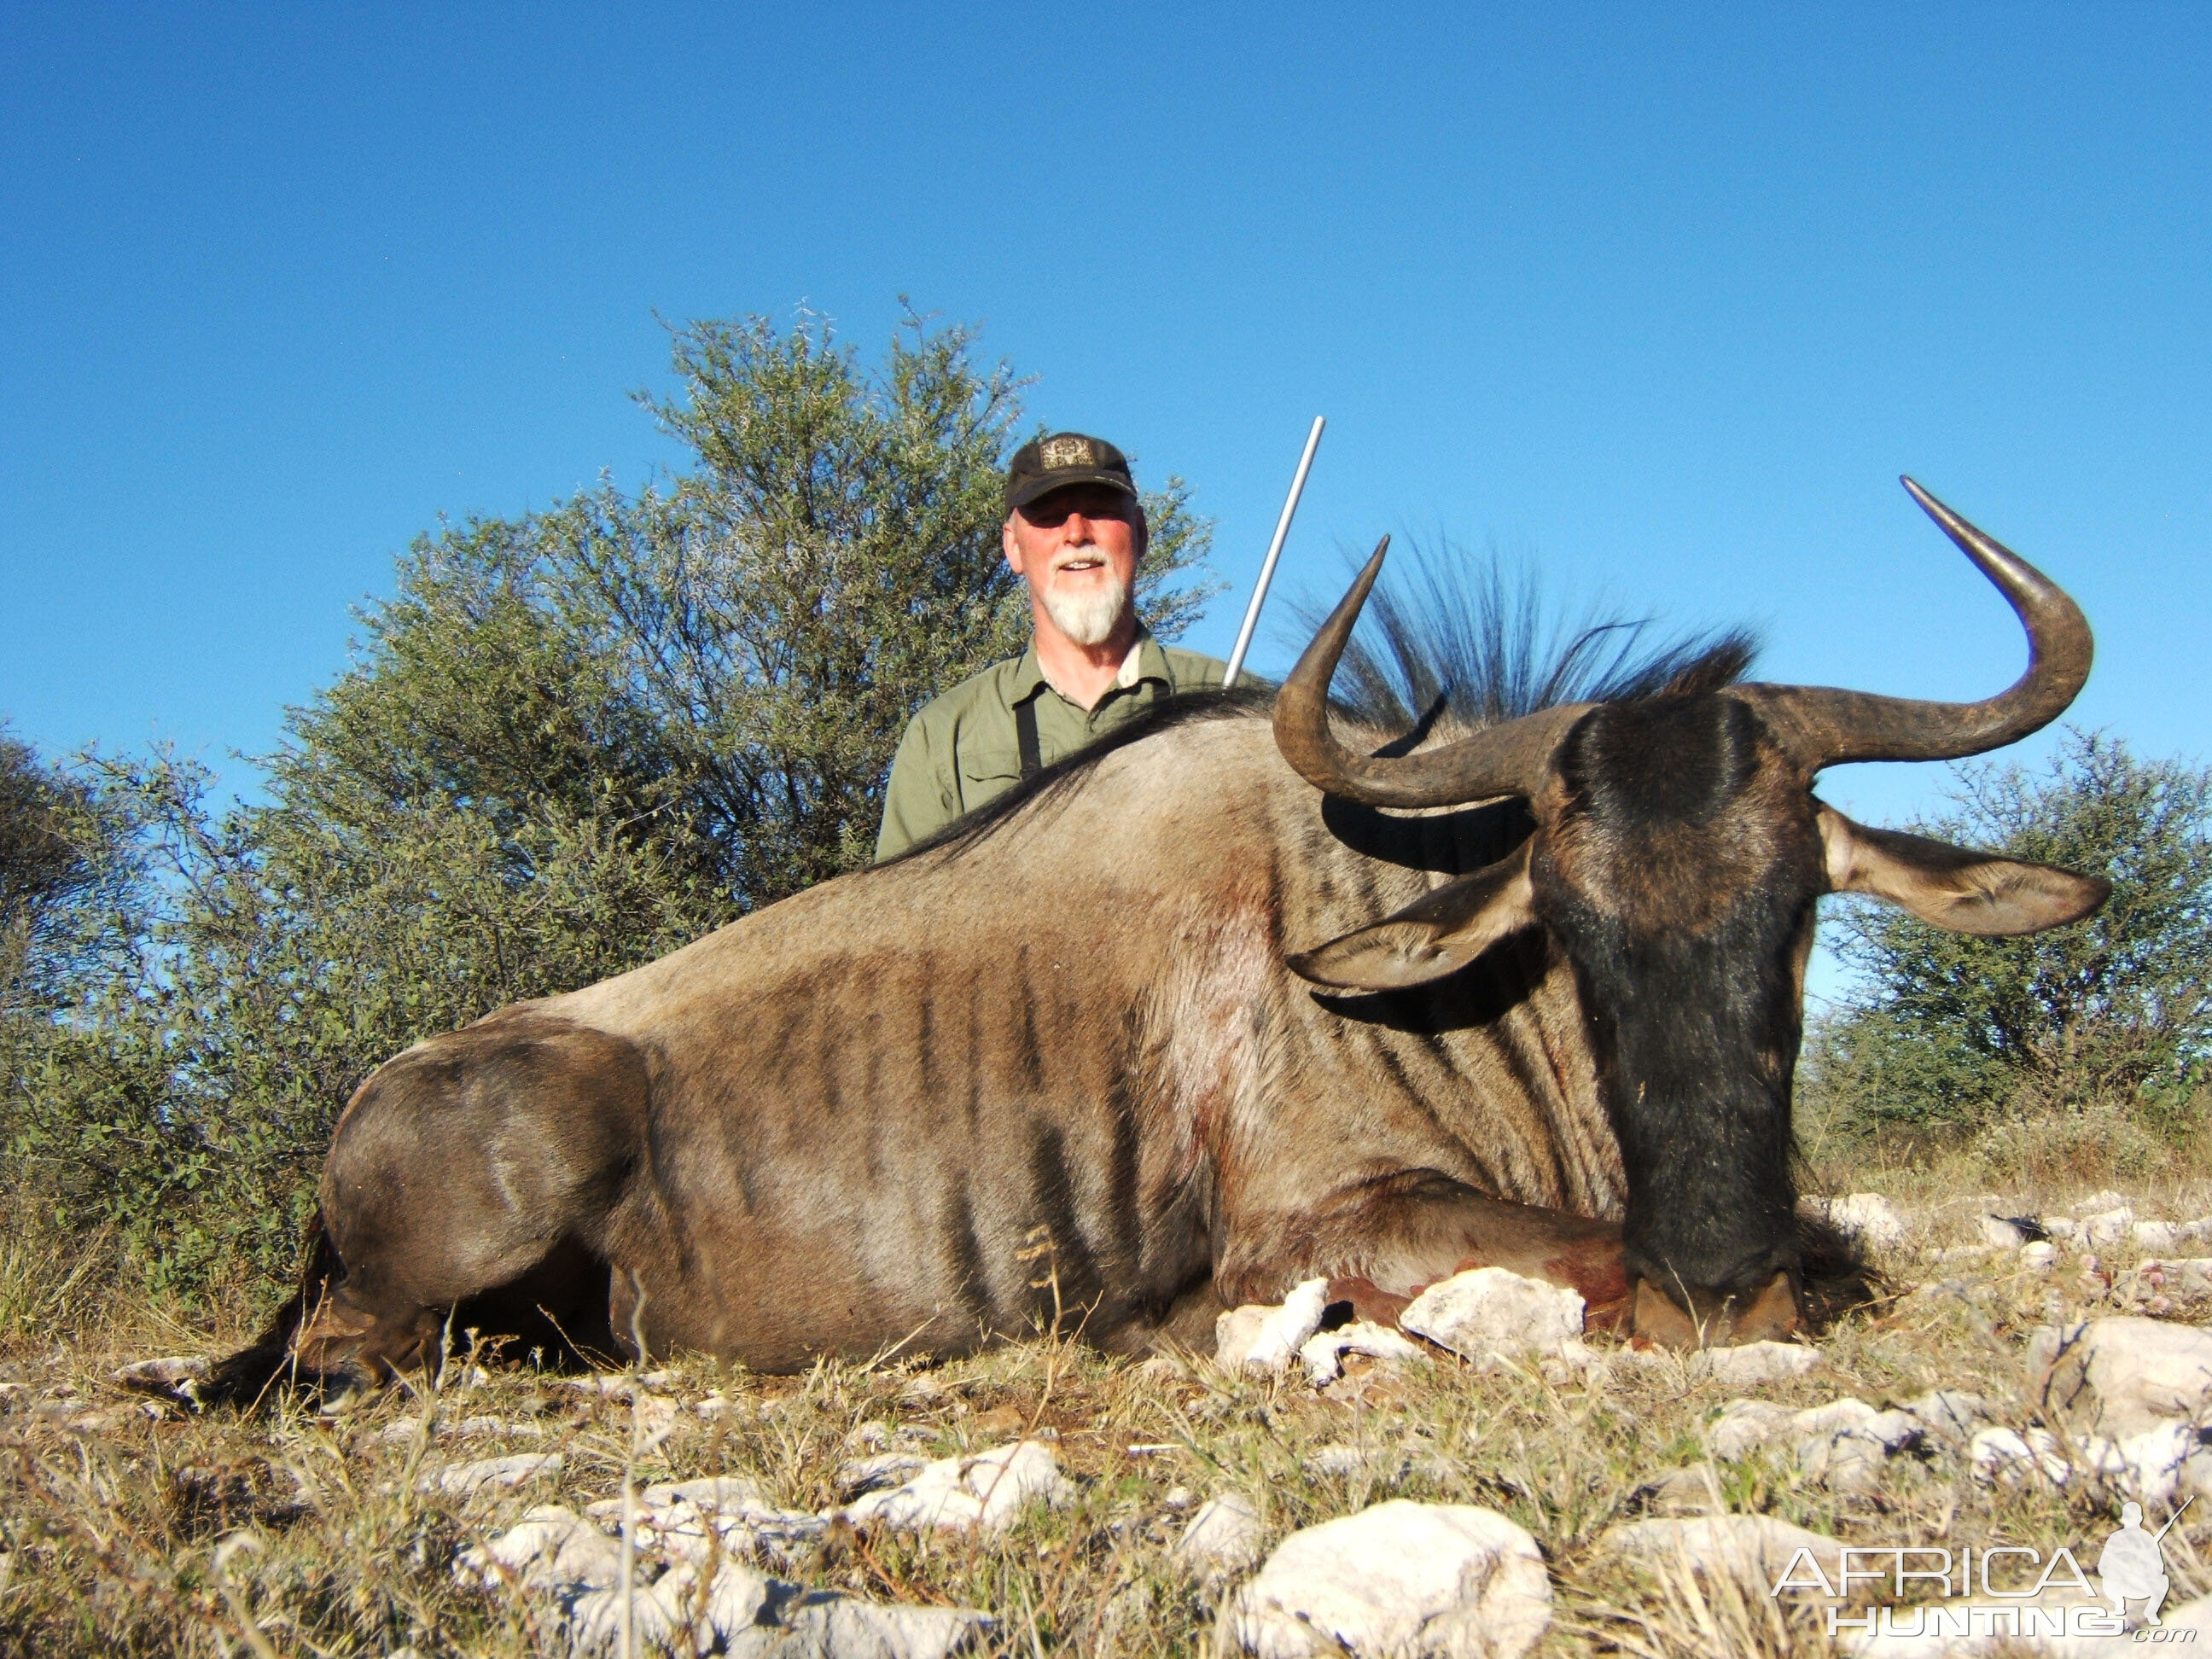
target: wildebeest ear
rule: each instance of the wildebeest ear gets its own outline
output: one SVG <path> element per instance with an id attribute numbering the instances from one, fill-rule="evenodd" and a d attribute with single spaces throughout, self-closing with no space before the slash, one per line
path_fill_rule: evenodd
<path id="1" fill-rule="evenodd" d="M 1932 925 L 1966 933 L 1990 936 L 2025 934 L 2077 921 L 2097 910 L 2111 892 L 2109 882 L 2052 866 L 1960 848 L 1928 838 L 1859 825 L 1823 803 L 1815 803 L 1832 890 L 1864 893 L 1897 903 Z"/>
<path id="2" fill-rule="evenodd" d="M 1381 990 L 1425 983 L 1462 967 L 1498 940 L 1534 921 L 1532 890 L 1528 870 L 1529 843 L 1525 842 L 1515 854 L 1434 890 L 1389 917 L 1286 960 L 1292 970 L 1319 985 L 1344 989 Z"/>

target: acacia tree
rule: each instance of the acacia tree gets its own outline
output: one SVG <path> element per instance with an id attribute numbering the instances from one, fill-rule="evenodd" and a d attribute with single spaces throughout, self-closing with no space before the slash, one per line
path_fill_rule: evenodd
<path id="1" fill-rule="evenodd" d="M 868 860 L 885 770 L 904 723 L 921 703 L 1026 640 L 1026 606 L 999 550 L 1001 465 L 1018 437 L 1019 382 L 976 362 L 973 331 L 908 318 L 872 367 L 807 315 L 793 323 L 704 321 L 675 332 L 676 395 L 645 404 L 692 460 L 635 494 L 609 483 L 519 520 L 476 520 L 418 539 L 398 562 L 395 592 L 362 612 L 362 639 L 346 672 L 291 714 L 261 802 L 211 813 L 203 774 L 167 758 L 86 761 L 71 787 L 127 823 L 139 862 L 156 867 L 131 971 L 111 973 L 19 1056 L 0 1103 L 0 1136 L 50 1178 L 40 1200 L 70 1226 L 112 1222 L 154 1279 L 199 1285 L 226 1262 L 268 1267 L 289 1252 L 336 1111 L 368 1068 L 413 1042 L 517 1000 L 583 984 L 653 958 L 733 915 Z M 1153 539 L 1139 592 L 1154 629 L 1173 637 L 1207 594 L 1189 579 L 1210 532 L 1176 478 L 1147 501 Z"/>
<path id="2" fill-rule="evenodd" d="M 1811 1080 L 1868 1121 L 1973 1125 L 2021 1093 L 2057 1103 L 2179 1100 L 2199 1085 L 2212 1044 L 2212 770 L 2138 757 L 2120 738 L 2074 732 L 2040 773 L 2014 765 L 1960 768 L 1951 810 L 1913 828 L 1924 835 L 2108 877 L 2114 889 L 2103 909 L 2079 924 L 2021 939 L 1981 939 L 1930 927 L 1899 910 L 1852 902 L 1837 915 L 1838 955 L 1857 972 L 1854 994 L 1814 1035 Z"/>

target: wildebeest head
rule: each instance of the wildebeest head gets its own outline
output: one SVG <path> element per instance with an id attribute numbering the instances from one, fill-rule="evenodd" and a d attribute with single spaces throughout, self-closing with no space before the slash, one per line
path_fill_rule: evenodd
<path id="1" fill-rule="evenodd" d="M 1457 970 L 1509 933 L 1545 927 L 1573 967 L 1629 1188 L 1624 1236 L 1635 1329 L 1676 1344 L 1782 1334 L 1799 1321 L 1802 1264 L 1790 1164 L 1792 1077 L 1802 1032 L 1803 975 L 1821 893 L 1875 895 L 1940 927 L 1986 936 L 2025 933 L 2081 919 L 2106 897 L 2104 880 L 1854 823 L 1809 793 L 1819 771 L 1843 761 L 1952 759 L 1990 750 L 2032 733 L 2065 710 L 2088 675 L 2093 641 L 2080 609 L 2055 584 L 1905 479 L 1905 488 L 2010 601 L 2029 635 L 2031 665 L 2014 687 L 1979 703 L 1932 703 L 1825 688 L 1701 684 L 1695 671 L 1646 698 L 1550 708 L 1437 749 L 1401 757 L 1347 751 L 1329 732 L 1327 690 L 1382 562 L 1388 538 L 1310 645 L 1276 702 L 1276 740 L 1289 763 L 1324 792 L 1372 805 L 1416 809 L 1516 795 L 1528 802 L 1536 831 L 1509 858 L 1442 887 L 1393 915 L 1290 959 L 1297 973 L 1324 988 L 1374 991 L 1418 984 Z"/>

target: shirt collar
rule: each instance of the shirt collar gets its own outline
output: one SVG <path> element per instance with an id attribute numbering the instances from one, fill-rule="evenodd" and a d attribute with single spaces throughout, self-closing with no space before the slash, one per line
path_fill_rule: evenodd
<path id="1" fill-rule="evenodd" d="M 1146 678 L 1173 684 L 1165 651 L 1140 621 L 1130 649 L 1115 677 L 1115 689 L 1128 690 Z M 1016 671 L 1012 701 L 1018 702 L 1030 699 L 1048 684 L 1033 642 L 1018 661 Z"/>

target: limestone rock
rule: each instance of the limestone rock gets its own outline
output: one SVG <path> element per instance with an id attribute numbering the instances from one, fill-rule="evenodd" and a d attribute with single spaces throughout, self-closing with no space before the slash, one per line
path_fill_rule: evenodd
<path id="1" fill-rule="evenodd" d="M 1863 1401 L 1845 1396 L 1825 1405 L 1793 1412 L 1771 1403 L 1746 1399 L 1729 1402 L 1708 1431 L 1708 1441 L 1716 1457 L 1735 1460 L 1769 1443 L 1785 1442 L 1792 1446 L 1796 1462 L 1807 1476 L 1842 1492 L 1863 1492 L 1875 1486 L 1888 1456 L 1919 1441 L 1924 1431 L 1916 1416 L 1904 1409 L 1879 1412 Z"/>
<path id="2" fill-rule="evenodd" d="M 455 1559 L 454 1576 L 465 1583 L 491 1591 L 504 1583 L 525 1590 L 555 1590 L 563 1587 L 605 1588 L 617 1584 L 620 1576 L 620 1543 L 564 1505 L 544 1505 L 527 1510 L 520 1522 L 486 1544 L 465 1548 Z"/>
<path id="3" fill-rule="evenodd" d="M 2043 1327 L 2031 1342 L 2029 1360 L 2049 1405 L 2087 1418 L 2082 1426 L 2119 1440 L 2160 1426 L 2168 1419 L 2201 1417 L 2212 1401 L 2212 1332 L 2148 1318 L 2126 1316 L 2104 1318 L 2063 1329 Z"/>
<path id="4" fill-rule="evenodd" d="M 205 1382 L 212 1368 L 212 1361 L 202 1356 L 173 1356 L 138 1361 L 121 1366 L 112 1374 L 113 1382 L 127 1389 L 161 1395 L 197 1406 L 200 1403 L 199 1386 Z"/>
<path id="5" fill-rule="evenodd" d="M 1301 1346 L 1297 1355 L 1305 1367 L 1308 1381 L 1318 1389 L 1337 1380 L 1343 1373 L 1342 1358 L 1347 1353 L 1361 1354 L 1393 1364 L 1428 1359 L 1428 1353 L 1398 1333 L 1375 1323 L 1364 1321 L 1350 1323 L 1333 1331 L 1317 1331 Z"/>
<path id="6" fill-rule="evenodd" d="M 1401 1326 L 1478 1363 L 1528 1351 L 1556 1352 L 1568 1342 L 1579 1342 L 1583 1328 L 1584 1302 L 1578 1293 L 1495 1267 L 1480 1267 L 1454 1275 L 1426 1288 L 1400 1315 Z"/>
<path id="7" fill-rule="evenodd" d="M 557 1475 L 565 1461 L 562 1452 L 524 1454 L 474 1461 L 423 1472 L 417 1483 L 422 1490 L 469 1497 L 489 1488 L 514 1488 L 537 1479 Z"/>
<path id="8" fill-rule="evenodd" d="M 1890 1251 L 1904 1245 L 1907 1231 L 1905 1219 L 1888 1199 L 1880 1194 L 1863 1192 L 1839 1197 L 1808 1196 L 1800 1199 L 1797 1210 L 1802 1216 L 1826 1223 L 1835 1231 L 1867 1249 Z"/>
<path id="9" fill-rule="evenodd" d="M 1539 1641 L 1550 1622 L 1552 1592 L 1545 1564 L 1532 1536 L 1505 1516 L 1480 1507 L 1393 1501 L 1293 1534 L 1283 1541 L 1224 1613 L 1223 1650 L 1284 1659 L 1341 1654 L 1383 1659 L 1516 1659 Z"/>
<path id="10" fill-rule="evenodd" d="M 2046 1240 L 2033 1242 L 2022 1247 L 2021 1253 L 2021 1261 L 2023 1267 L 2033 1271 L 2050 1271 L 2055 1265 L 2058 1247 Z"/>
<path id="11" fill-rule="evenodd" d="M 736 1480 L 699 1480 L 650 1488 L 639 1497 L 629 1608 L 637 1652 L 715 1652 L 757 1659 L 792 1659 L 808 1654 L 837 1659 L 939 1659 L 963 1649 L 991 1626 L 989 1616 L 972 1610 L 871 1603 L 774 1579 L 724 1553 L 665 1559 L 681 1516 L 731 1515 L 731 1507 L 759 1508 L 759 1499 Z M 555 1602 L 561 1618 L 552 1625 L 574 1656 L 615 1652 L 621 1643 L 624 1606 L 620 1540 L 564 1507 L 547 1506 L 531 1510 L 520 1524 L 459 1556 L 454 1573 L 461 1582 L 492 1593 L 514 1592 L 544 1597 Z M 711 1559 L 714 1574 L 702 1580 Z"/>
<path id="12" fill-rule="evenodd" d="M 1640 1488 L 1638 1494 L 1650 1514 L 1662 1516 L 1698 1516 L 1726 1512 L 1727 1504 L 1711 1465 L 1701 1464 L 1669 1469 Z"/>
<path id="13" fill-rule="evenodd" d="M 1286 1368 L 1318 1328 L 1327 1306 L 1327 1279 L 1316 1279 L 1299 1284 L 1279 1305 L 1249 1305 L 1223 1313 L 1216 1322 L 1216 1360 L 1224 1369 L 1279 1371 Z"/>
<path id="14" fill-rule="evenodd" d="M 2137 1220 L 2131 1230 L 2136 1246 L 2150 1255 L 2166 1255 L 2182 1253 L 2212 1238 L 2212 1221 L 2179 1222 L 2163 1220 Z"/>
<path id="15" fill-rule="evenodd" d="M 1597 1539 L 1597 1550 L 1665 1569 L 1684 1563 L 1701 1576 L 1723 1572 L 1763 1593 L 1786 1574 L 1800 1551 L 1807 1551 L 1832 1583 L 1842 1567 L 1842 1541 L 1769 1516 L 1748 1515 L 1719 1515 L 1696 1518 L 1648 1520 L 1613 1527 Z"/>
<path id="16" fill-rule="evenodd" d="M 1981 1237 L 1988 1247 L 2001 1249 L 2016 1249 L 2042 1237 L 2042 1229 L 2031 1218 L 2002 1216 L 1991 1213 L 1983 1215 L 1978 1223 Z"/>
<path id="17" fill-rule="evenodd" d="M 839 1495 L 848 1500 L 871 1492 L 900 1484 L 923 1470 L 929 1460 L 910 1453 L 893 1451 L 846 1461 L 838 1466 L 834 1479 Z"/>
<path id="18" fill-rule="evenodd" d="M 679 1565 L 631 1594 L 631 1618 L 638 1651 L 714 1652 L 750 1659 L 816 1655 L 848 1659 L 941 1659 L 965 1649 L 993 1623 L 988 1615 L 972 1610 L 870 1603 L 828 1591 L 813 1591 L 768 1577 L 738 1563 L 726 1560 L 704 1585 L 692 1565 Z M 622 1639 L 623 1598 L 618 1589 L 594 1588 L 573 1598 L 568 1632 L 571 1654 L 584 1656 L 617 1652 Z"/>
<path id="19" fill-rule="evenodd" d="M 1819 1350 L 1794 1343 L 1762 1341 L 1739 1346 L 1698 1350 L 1691 1360 L 1692 1375 L 1701 1373 L 1726 1386 L 1741 1389 L 1802 1377 L 1820 1364 Z"/>
<path id="20" fill-rule="evenodd" d="M 1042 1440 L 1022 1440 L 969 1456 L 948 1458 L 931 1462 L 902 1486 L 867 1493 L 842 1512 L 855 1527 L 883 1526 L 897 1530 L 1000 1531 L 1012 1525 L 1021 1510 L 1034 1500 L 1058 1509 L 1072 1500 L 1073 1488 L 1060 1472 L 1055 1450 Z"/>
<path id="21" fill-rule="evenodd" d="M 1173 1547 L 1174 1558 L 1186 1567 L 1208 1577 L 1244 1571 L 1260 1559 L 1262 1528 L 1257 1507 L 1242 1493 L 1229 1492 L 1209 1499 L 1191 1516 Z"/>
<path id="22" fill-rule="evenodd" d="M 2091 1249 L 2108 1248 L 2130 1237 L 2136 1220 L 2133 1208 L 2123 1203 L 2107 1210 L 2081 1217 L 2081 1237 Z"/>
<path id="23" fill-rule="evenodd" d="M 2055 1434 L 2038 1425 L 2021 1432 L 1999 1426 L 1978 1431 L 1969 1442 L 1968 1453 L 1974 1479 L 1982 1484 L 2011 1486 L 2041 1483 L 2063 1488 L 2073 1480 L 2075 1472 L 2072 1457 Z"/>
<path id="24" fill-rule="evenodd" d="M 1739 1461 L 1783 1433 L 1796 1414 L 1790 1408 L 1764 1401 L 1741 1399 L 1727 1401 L 1706 1431 L 1708 1446 L 1715 1456 L 1725 1461 Z"/>
<path id="25" fill-rule="evenodd" d="M 1901 1409 L 1910 1413 L 1918 1423 L 1925 1437 L 1954 1451 L 1963 1450 L 1976 1431 L 1996 1422 L 1999 1413 L 1994 1404 L 1984 1396 L 1959 1390 L 1935 1389 L 1903 1403 Z"/>
<path id="26" fill-rule="evenodd" d="M 2149 1297 L 2161 1296 L 2186 1302 L 2200 1302 L 2212 1297 L 2212 1257 L 2179 1256 L 2152 1256 L 2142 1260 L 2127 1277 L 2122 1287 L 2126 1294 Z"/>

